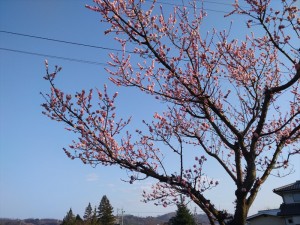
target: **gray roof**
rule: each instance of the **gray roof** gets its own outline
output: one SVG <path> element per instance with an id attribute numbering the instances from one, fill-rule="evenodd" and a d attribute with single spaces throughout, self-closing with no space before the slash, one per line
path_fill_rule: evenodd
<path id="1" fill-rule="evenodd" d="M 262 216 L 272 216 L 276 217 L 277 215 L 280 211 L 280 209 L 272 209 L 268 210 L 261 210 L 257 212 L 259 213 L 249 216 L 248 218 L 247 216 L 247 221 L 249 221 L 255 218 Z"/>
<path id="2" fill-rule="evenodd" d="M 285 192 L 289 192 L 300 191 L 300 180 L 298 180 L 295 182 L 290 184 L 277 188 L 274 189 L 273 192 L 280 195 L 281 193 Z"/>

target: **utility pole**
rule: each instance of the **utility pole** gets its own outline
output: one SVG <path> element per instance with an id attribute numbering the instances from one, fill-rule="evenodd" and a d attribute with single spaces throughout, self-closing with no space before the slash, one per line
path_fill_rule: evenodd
<path id="1" fill-rule="evenodd" d="M 117 224 L 120 225 L 119 213 L 119 209 L 117 207 L 117 217 L 116 215 L 117 219 Z"/>
<path id="2" fill-rule="evenodd" d="M 121 211 L 122 217 L 121 221 L 121 225 L 125 225 L 123 223 L 123 216 L 125 211 L 124 211 L 122 207 Z"/>

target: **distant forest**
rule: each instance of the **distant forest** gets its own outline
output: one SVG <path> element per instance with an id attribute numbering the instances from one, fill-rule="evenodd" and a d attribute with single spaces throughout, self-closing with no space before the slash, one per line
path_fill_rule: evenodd
<path id="1" fill-rule="evenodd" d="M 155 217 L 139 217 L 132 215 L 124 215 L 123 220 L 123 224 L 126 225 L 156 225 L 158 224 L 162 225 L 167 222 L 174 216 L 175 216 L 175 211 L 174 213 L 170 213 Z M 15 219 L 6 219 L 0 218 L 0 225 L 60 225 L 62 222 L 62 220 L 52 219 L 27 219 L 23 220 Z M 208 225 L 209 223 L 206 216 L 202 214 L 198 214 L 196 217 L 198 222 L 198 224 L 204 225 Z"/>
<path id="2" fill-rule="evenodd" d="M 52 219 L 33 219 L 33 218 L 21 220 L 19 219 L 10 219 L 0 218 L 0 225 L 58 225 L 62 223 L 62 220 Z"/>
<path id="3" fill-rule="evenodd" d="M 183 204 L 178 205 L 178 208 L 176 212 L 166 214 L 155 217 L 139 217 L 131 215 L 115 216 L 113 214 L 113 208 L 110 203 L 106 195 L 104 195 L 101 200 L 98 207 L 92 207 L 90 203 L 88 205 L 85 210 L 84 214 L 82 218 L 79 214 L 74 214 L 71 207 L 63 219 L 59 220 L 55 219 L 33 219 L 33 218 L 21 220 L 19 219 L 6 219 L 0 218 L 0 225 L 98 225 L 102 224 L 109 225 L 176 225 L 208 225 L 209 223 L 207 216 L 203 214 L 192 215 L 188 208 Z"/>

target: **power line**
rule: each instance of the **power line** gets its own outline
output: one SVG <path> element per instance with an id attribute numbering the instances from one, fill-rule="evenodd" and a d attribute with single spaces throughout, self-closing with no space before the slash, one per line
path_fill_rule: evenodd
<path id="1" fill-rule="evenodd" d="M 193 6 L 187 5 L 178 4 L 174 3 L 159 1 L 157 1 L 155 2 L 163 5 L 176 6 L 186 7 L 189 8 L 193 8 Z M 219 13 L 223 13 L 227 14 L 230 13 L 226 11 L 213 9 L 207 8 L 204 7 L 203 10 L 205 11 L 209 11 Z M 221 3 L 213 1 L 210 2 L 204 1 L 204 3 L 209 3 L 223 5 L 228 6 L 232 6 L 231 4 L 227 3 Z M 196 9 L 201 9 L 198 7 L 196 7 Z M 149 1 L 151 0 L 147 0 L 145 1 Z"/>
<path id="2" fill-rule="evenodd" d="M 46 54 L 41 53 L 31 52 L 19 50 L 6 48 L 1 48 L 0 46 L 0 50 L 6 51 L 23 54 L 32 55 L 36 56 L 52 58 L 69 61 L 81 63 L 96 65 L 106 66 L 110 66 L 110 65 L 106 63 L 102 63 L 93 61 L 78 59 L 71 58 L 67 57 L 58 56 Z M 280 73 L 284 73 L 286 74 L 291 73 L 287 71 L 283 71 Z M 134 69 L 138 69 L 140 68 L 134 67 L 132 68 Z"/>
<path id="3" fill-rule="evenodd" d="M 227 3 L 207 0 L 196 0 L 196 2 L 202 3 L 203 1 L 203 4 L 213 4 L 225 6 L 231 6 L 232 8 L 233 4 L 231 3 Z M 167 2 L 161 1 L 157 1 L 155 2 L 168 5 L 180 6 L 184 6 L 185 5 L 180 4 L 176 4 L 174 3 L 172 4 L 168 4 Z M 220 11 L 212 9 L 206 9 L 204 10 L 216 12 L 222 13 L 221 12 L 223 13 L 225 11 Z M 242 7 L 244 8 L 248 8 L 250 7 L 244 6 Z M 185 6 L 187 7 L 193 7 L 191 6 Z M 152 1 L 150 0 L 145 0 L 148 1 Z M 228 13 L 227 11 L 226 13 Z"/>
<path id="4" fill-rule="evenodd" d="M 229 3 L 225 3 L 221 2 L 223 3 L 220 2 L 207 0 L 195 0 L 196 2 L 203 3 L 201 2 L 209 4 L 226 5 L 227 6 L 231 6 L 233 5 Z M 161 1 L 156 1 L 156 3 L 165 3 L 167 2 Z M 184 5 L 178 4 L 173 3 L 175 4 L 173 5 L 182 6 Z M 151 2 L 154 0 L 147 0 L 145 1 Z"/>
<path id="5" fill-rule="evenodd" d="M 224 5 L 228 6 L 232 6 L 232 4 L 228 3 L 222 3 L 224 2 L 220 3 L 222 2 L 210 1 L 211 0 L 207 1 L 203 1 L 204 3 L 213 4 Z M 201 0 L 197 0 L 200 2 L 201 2 Z"/>
<path id="6" fill-rule="evenodd" d="M 23 54 L 32 55 L 41 57 L 52 58 L 69 61 L 81 63 L 94 65 L 109 66 L 111 66 L 107 63 L 104 63 L 92 61 L 87 60 L 77 59 L 66 57 L 52 55 L 41 53 L 31 52 L 19 50 L 14 49 L 4 48 L 0 47 L 0 50 L 6 51 Z M 134 67 L 131 68 L 135 69 L 139 69 L 140 68 Z"/>
<path id="7" fill-rule="evenodd" d="M 88 44 L 81 43 L 68 41 L 56 39 L 39 36 L 27 34 L 14 32 L 2 30 L 0 30 L 1 33 L 11 34 L 14 35 L 26 37 L 32 38 L 45 40 L 49 41 L 58 42 L 62 43 L 69 44 L 86 47 L 95 48 L 104 50 L 115 51 L 123 52 L 123 50 L 112 48 L 105 47 L 101 46 L 97 46 Z M 128 53 L 134 53 L 136 52 L 129 51 L 125 51 Z"/>
<path id="8" fill-rule="evenodd" d="M 4 30 L 0 30 L 0 33 L 2 33 L 20 36 L 25 37 L 33 38 L 38 39 L 49 41 L 57 42 L 61 43 L 74 45 L 86 47 L 99 49 L 104 50 L 120 52 L 124 52 L 123 50 L 119 49 L 106 47 L 88 44 L 70 41 L 63 40 L 51 38 L 40 36 L 30 34 L 26 34 L 17 32 L 8 31 Z M 185 6 L 183 5 L 179 5 L 174 3 L 170 3 L 161 1 L 157 1 L 157 3 L 163 4 L 166 5 L 181 6 Z M 211 1 L 209 2 L 205 1 L 203 2 L 209 3 L 223 5 L 232 5 L 228 3 L 218 3 L 220 2 Z M 229 13 L 227 12 L 218 10 L 204 9 L 204 10 L 217 12 L 222 13 Z M 136 54 L 140 54 L 139 53 L 132 51 L 125 50 L 126 53 Z M 150 0 L 145 0 L 148 1 Z M 190 7 L 192 6 L 187 6 Z M 26 54 L 28 53 L 23 53 Z"/>
<path id="9" fill-rule="evenodd" d="M 1 48 L 0 46 L 0 50 L 13 52 L 18 53 L 30 55 L 40 56 L 41 57 L 52 58 L 64 60 L 76 62 L 80 63 L 91 64 L 96 65 L 109 66 L 108 64 L 104 63 L 97 62 L 93 61 L 78 59 L 71 58 L 67 57 L 58 56 L 45 54 L 33 52 L 24 51 L 20 50 L 5 48 Z"/>
<path id="10" fill-rule="evenodd" d="M 80 43 L 67 41 L 63 40 L 54 39 L 45 37 L 28 34 L 26 34 L 15 32 L 0 30 L 0 33 L 10 34 L 12 35 L 16 35 L 24 37 L 34 38 L 49 41 L 62 42 L 60 43 L 68 44 L 77 45 L 85 47 L 97 48 L 103 50 L 108 50 L 113 51 L 122 52 L 124 51 L 123 50 L 112 48 L 103 47 Z M 125 50 L 124 52 L 134 54 L 139 54 L 141 53 Z M 147 54 L 149 59 L 150 57 L 151 59 L 151 54 Z M 40 53 L 31 53 L 37 55 Z M 24 54 L 28 54 L 24 52 L 23 52 Z M 16 50 L 14 51 L 18 51 L 20 50 Z M 57 56 L 54 56 L 51 58 L 55 57 Z M 20 51 L 21 52 L 22 54 L 22 51 Z M 185 61 L 187 60 L 182 60 Z M 43 55 L 42 53 L 41 55 Z M 76 62 L 76 59 L 75 60 Z"/>
<path id="11" fill-rule="evenodd" d="M 77 42 L 62 40 L 51 38 L 34 35 L 21 33 L 8 31 L 4 30 L 0 30 L 1 33 L 11 34 L 14 35 L 32 38 L 50 41 L 62 43 L 69 44 L 86 47 L 94 48 L 99 49 L 112 51 L 123 52 L 123 50 L 112 48 L 87 44 Z M 181 4 L 180 5 L 178 4 L 160 1 L 158 1 L 156 2 L 162 4 L 166 5 L 179 6 L 185 6 Z M 223 5 L 232 5 L 228 3 L 222 3 L 213 1 L 207 2 L 209 1 L 204 1 L 205 3 L 209 3 Z M 210 11 L 211 11 L 219 13 L 230 13 L 225 11 L 219 10 L 209 9 L 205 9 L 203 10 Z M 138 54 L 137 52 L 131 51 L 126 50 L 125 52 L 133 54 Z M 192 6 L 188 6 L 186 7 L 190 7 Z M 148 1 L 150 0 L 145 0 Z"/>

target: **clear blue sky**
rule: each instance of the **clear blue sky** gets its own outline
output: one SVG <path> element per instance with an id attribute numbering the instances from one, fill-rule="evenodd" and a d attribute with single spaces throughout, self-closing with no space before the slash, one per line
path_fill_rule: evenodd
<path id="1" fill-rule="evenodd" d="M 89 202 L 93 205 L 97 205 L 103 195 L 107 195 L 116 211 L 122 208 L 128 213 L 141 216 L 150 216 L 173 211 L 174 208 L 155 207 L 152 203 L 145 204 L 140 202 L 142 190 L 150 186 L 151 180 L 131 185 L 120 180 L 120 178 L 126 178 L 126 173 L 117 168 L 103 167 L 92 168 L 84 165 L 79 161 L 72 161 L 66 157 L 62 149 L 70 144 L 73 137 L 65 131 L 62 124 L 52 122 L 41 113 L 42 109 L 40 105 L 43 101 L 40 91 L 48 92 L 48 84 L 42 78 L 45 72 L 43 59 L 48 58 L 50 66 L 58 65 L 62 66 L 63 70 L 57 82 L 58 86 L 70 91 L 100 87 L 107 83 L 112 93 L 118 90 L 120 96 L 118 104 L 122 116 L 134 115 L 134 126 L 144 117 L 151 118 L 151 112 L 159 110 L 150 97 L 142 95 L 132 89 L 117 88 L 107 81 L 107 76 L 102 66 L 24 54 L 0 50 L 0 217 L 17 218 L 53 218 L 62 219 L 71 206 L 75 213 L 82 215 Z M 0 0 L 0 30 L 8 31 L 88 44 L 109 47 L 117 47 L 111 38 L 103 35 L 104 25 L 99 22 L 100 18 L 97 14 L 86 9 L 84 5 L 92 1 L 64 0 Z M 0 33 L 0 48 L 11 49 L 104 63 L 108 61 L 108 51 L 53 42 L 8 34 Z M 261 191 L 251 213 L 261 209 L 280 207 L 281 199 L 271 192 L 273 188 L 293 182 L 300 177 L 299 163 L 295 163 L 296 173 L 282 179 L 271 177 Z M 226 183 L 226 178 L 217 177 L 222 184 L 209 195 L 221 206 L 232 211 L 232 200 L 230 195 L 224 195 L 227 189 L 232 189 L 231 185 Z M 210 10 L 209 25 L 218 20 L 217 26 L 226 28 L 222 14 Z M 227 10 L 225 5 L 209 4 L 210 9 Z M 213 164 L 206 166 L 213 176 L 218 174 Z"/>

